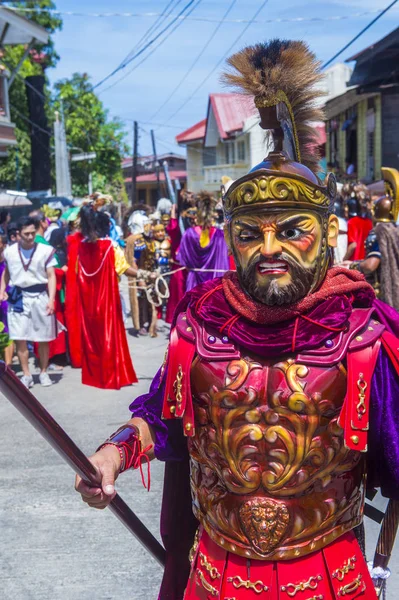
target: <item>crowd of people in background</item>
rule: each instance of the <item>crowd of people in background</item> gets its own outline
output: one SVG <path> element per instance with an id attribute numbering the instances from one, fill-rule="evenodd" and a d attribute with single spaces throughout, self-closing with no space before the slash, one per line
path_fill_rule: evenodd
<path id="1" fill-rule="evenodd" d="M 135 336 L 157 337 L 160 318 L 171 325 L 176 308 L 186 291 L 235 267 L 224 239 L 221 201 L 206 192 L 196 194 L 183 190 L 177 204 L 163 197 L 154 208 L 140 203 L 126 211 L 122 218 L 116 219 L 112 198 L 96 191 L 82 205 L 63 212 L 46 206 L 12 223 L 8 211 L 0 211 L 0 320 L 9 336 L 9 343 L 4 352 L 4 360 L 8 364 L 19 360 L 23 383 L 29 388 L 35 384 L 29 365 L 29 354 L 35 354 L 40 369 L 39 381 L 42 386 L 52 385 L 51 372 L 61 372 L 66 365 L 82 369 L 82 383 L 100 388 L 117 389 L 137 381 L 127 343 L 126 326 L 128 319 L 132 320 L 130 333 Z M 340 226 L 338 246 L 335 251 L 335 264 L 361 270 L 379 293 L 384 288 L 381 284 L 381 252 L 376 240 L 373 224 L 373 206 L 376 199 L 363 184 L 349 178 L 347 183 L 340 185 L 335 207 Z M 121 277 L 127 276 L 130 313 L 119 289 Z"/>

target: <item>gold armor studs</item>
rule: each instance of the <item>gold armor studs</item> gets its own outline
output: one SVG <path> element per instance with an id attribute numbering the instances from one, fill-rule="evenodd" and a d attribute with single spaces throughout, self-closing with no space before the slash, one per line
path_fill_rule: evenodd
<path id="1" fill-rule="evenodd" d="M 281 586 L 281 591 L 286 592 L 288 596 L 293 597 L 297 594 L 297 592 L 316 589 L 318 585 L 318 581 L 323 580 L 321 575 L 316 576 L 311 576 L 307 581 L 296 584 L 290 583 L 286 585 Z"/>
<path id="2" fill-rule="evenodd" d="M 217 597 L 219 596 L 219 593 L 217 589 L 208 583 L 203 573 L 200 569 L 197 568 L 196 572 L 198 580 L 204 589 L 212 595 L 212 596 Z"/>
<path id="3" fill-rule="evenodd" d="M 338 581 L 343 581 L 343 580 L 345 576 L 350 570 L 354 570 L 355 568 L 356 556 L 354 556 L 345 561 L 342 567 L 338 569 L 337 569 L 332 573 L 332 577 L 338 579 Z"/>
<path id="4" fill-rule="evenodd" d="M 211 578 L 212 579 L 220 579 L 221 576 L 216 567 L 212 566 L 207 557 L 201 552 L 199 552 L 200 561 L 201 567 L 205 568 L 205 569 L 209 574 Z"/>
<path id="5" fill-rule="evenodd" d="M 269 588 L 260 580 L 253 582 L 249 580 L 244 580 L 239 576 L 234 576 L 232 577 L 228 577 L 227 581 L 231 583 L 237 589 L 243 587 L 249 590 L 250 589 L 254 591 L 255 593 L 259 594 L 264 591 L 268 591 Z"/>
<path id="6" fill-rule="evenodd" d="M 357 386 L 359 391 L 359 401 L 356 408 L 358 415 L 358 419 L 361 420 L 363 416 L 366 412 L 365 399 L 365 394 L 367 387 L 367 383 L 364 379 L 363 373 L 359 373 L 359 377 L 357 382 Z"/>
<path id="7" fill-rule="evenodd" d="M 362 576 L 363 575 L 359 574 L 354 581 L 353 581 L 349 584 L 346 585 L 339 588 L 338 592 L 338 596 L 341 597 L 351 595 L 355 592 L 360 588 L 362 587 L 361 592 L 365 591 L 366 590 L 366 586 L 364 582 L 362 580 Z"/>

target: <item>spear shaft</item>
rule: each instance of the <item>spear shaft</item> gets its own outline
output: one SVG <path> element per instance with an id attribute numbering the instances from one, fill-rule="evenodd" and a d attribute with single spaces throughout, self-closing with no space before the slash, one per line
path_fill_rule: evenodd
<path id="1" fill-rule="evenodd" d="M 12 370 L 5 366 L 4 362 L 0 360 L 0 391 L 40 434 L 57 452 L 70 467 L 87 483 L 92 486 L 99 486 L 98 474 L 95 468 L 86 456 L 35 397 L 22 383 Z M 161 566 L 165 566 L 165 550 L 161 545 L 117 493 L 108 507 L 158 562 Z"/>

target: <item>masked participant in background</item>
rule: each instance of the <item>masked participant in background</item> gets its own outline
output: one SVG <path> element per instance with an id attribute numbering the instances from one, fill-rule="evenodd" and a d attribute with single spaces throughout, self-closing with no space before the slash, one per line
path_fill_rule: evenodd
<path id="1" fill-rule="evenodd" d="M 152 231 L 151 222 L 144 210 L 137 210 L 129 217 L 128 224 L 131 234 L 126 241 L 126 249 L 125 253 L 128 262 L 135 260 L 139 269 L 137 275 L 129 279 L 129 294 L 133 325 L 134 329 L 141 335 L 147 335 L 149 332 L 151 337 L 157 337 L 157 307 L 149 300 L 149 296 L 146 290 L 148 286 L 152 285 L 156 276 L 157 265 L 155 256 L 156 246 L 152 236 Z"/>
<path id="2" fill-rule="evenodd" d="M 109 480 L 136 463 L 140 450 L 154 444 L 148 455 L 166 461 L 162 522 L 162 533 L 167 553 L 165 574 L 160 595 L 161 600 L 256 599 L 277 600 L 357 598 L 371 600 L 377 596 L 354 531 L 362 523 L 365 485 L 379 486 L 385 496 L 399 500 L 399 342 L 383 326 L 378 316 L 388 317 L 392 309 L 375 299 L 374 291 L 359 272 L 331 266 L 338 235 L 338 218 L 332 213 L 336 190 L 335 177 L 329 174 L 323 184 L 316 175 L 318 161 L 311 122 L 323 119 L 315 104 L 320 76 L 320 65 L 304 43 L 276 40 L 245 49 L 228 60 L 231 70 L 224 78 L 246 93 L 253 95 L 261 117 L 261 127 L 272 131 L 275 147 L 258 166 L 232 184 L 224 197 L 225 232 L 237 269 L 191 290 L 180 303 L 172 329 L 167 357 L 148 393 L 131 404 L 132 418 L 91 458 L 100 470 L 111 463 L 101 493 L 77 482 L 85 500 L 100 508 L 108 504 L 114 489 Z M 187 558 L 191 547 L 191 569 Z"/>
<path id="3" fill-rule="evenodd" d="M 89 204 L 82 207 L 80 211 L 80 225 L 83 238 L 78 249 L 78 283 L 80 318 L 82 325 L 82 384 L 107 389 L 115 389 L 135 383 L 137 379 L 130 356 L 123 319 L 118 282 L 118 275 L 134 276 L 138 271 L 128 264 L 120 247 L 108 236 L 111 224 L 108 215 L 98 210 L 93 205 Z"/>
<path id="4" fill-rule="evenodd" d="M 366 258 L 361 261 L 355 261 L 350 264 L 350 268 L 362 272 L 373 286 L 379 298 L 399 311 L 399 229 L 397 225 L 397 221 L 399 214 L 399 172 L 392 168 L 382 168 L 381 172 L 386 185 L 386 195 L 376 201 L 373 208 L 373 216 L 374 226 L 365 242 Z"/>
<path id="5" fill-rule="evenodd" d="M 229 269 L 229 262 L 228 251 L 224 236 L 223 231 L 214 226 L 214 215 L 216 204 L 215 199 L 205 191 L 198 195 L 197 202 L 198 206 L 197 219 L 197 225 L 186 230 L 182 238 L 177 257 L 178 262 L 187 268 L 188 272 L 186 286 L 186 292 L 196 286 L 221 275 L 220 274 Z"/>
<path id="6" fill-rule="evenodd" d="M 185 293 L 187 273 L 186 270 L 180 270 L 181 266 L 177 259 L 177 255 L 180 245 L 182 237 L 177 216 L 177 205 L 173 203 L 170 216 L 165 214 L 161 215 L 161 221 L 165 226 L 166 231 L 170 239 L 171 245 L 169 262 L 171 271 L 176 271 L 170 276 L 169 283 L 169 297 L 167 301 L 165 321 L 170 324 L 172 323 L 174 314 L 178 304 Z"/>
<path id="7" fill-rule="evenodd" d="M 348 245 L 344 260 L 360 260 L 365 258 L 365 241 L 373 226 L 368 207 L 370 201 L 370 197 L 368 189 L 364 184 L 357 183 L 355 184 L 345 184 L 343 190 L 347 197 L 346 201 L 349 219 L 347 225 L 347 241 Z"/>

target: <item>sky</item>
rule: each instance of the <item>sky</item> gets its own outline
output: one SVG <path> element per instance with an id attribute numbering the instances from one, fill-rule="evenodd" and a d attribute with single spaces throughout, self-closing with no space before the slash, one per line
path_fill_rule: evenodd
<path id="1" fill-rule="evenodd" d="M 139 154 L 151 153 L 150 129 L 154 129 L 158 153 L 169 151 L 184 153 L 175 143 L 176 135 L 206 117 L 209 93 L 228 91 L 218 81 L 224 65 L 214 68 L 231 46 L 230 54 L 247 45 L 277 37 L 305 40 L 321 61 L 327 61 L 376 16 L 375 10 L 386 8 L 390 0 L 349 0 L 345 2 L 317 0 L 269 0 L 257 17 L 258 23 L 249 24 L 224 22 L 209 42 L 218 23 L 193 19 L 198 18 L 221 20 L 234 0 L 195 0 L 190 8 L 195 7 L 188 19 L 179 22 L 179 27 L 157 48 L 166 33 L 144 53 L 129 65 L 96 89 L 110 114 L 123 120 L 127 133 L 127 142 L 131 147 L 133 121 L 138 120 L 140 127 Z M 56 49 L 61 58 L 56 68 L 46 71 L 51 82 L 70 76 L 75 72 L 84 72 L 89 74 L 94 85 L 108 75 L 129 55 L 156 18 L 145 16 L 116 16 L 98 17 L 85 15 L 81 16 L 63 15 L 63 29 L 54 36 Z M 168 4 L 167 0 L 56 0 L 57 10 L 84 13 L 161 13 Z M 399 25 L 399 2 L 345 52 L 336 62 L 343 61 L 386 35 Z M 236 0 L 226 20 L 246 19 L 250 21 L 264 0 Z M 189 0 L 173 0 L 173 12 L 147 40 L 150 40 L 178 14 Z M 193 69 L 189 72 L 190 66 L 202 50 L 202 55 Z M 164 103 L 180 82 L 181 84 L 169 101 Z M 277 19 L 291 19 L 287 22 L 276 22 Z M 206 78 L 206 82 L 198 89 L 199 84 Z M 295 22 L 296 17 L 306 19 Z"/>

